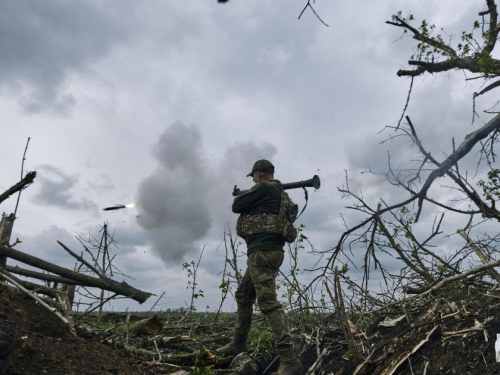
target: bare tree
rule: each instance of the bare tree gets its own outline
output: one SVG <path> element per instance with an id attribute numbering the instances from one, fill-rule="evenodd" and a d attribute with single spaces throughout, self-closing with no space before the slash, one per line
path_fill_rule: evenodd
<path id="1" fill-rule="evenodd" d="M 416 157 L 404 167 L 394 167 L 389 154 L 387 173 L 379 173 L 388 183 L 403 191 L 406 197 L 396 202 L 387 202 L 381 199 L 377 202 L 370 202 L 364 199 L 362 193 L 352 188 L 347 173 L 345 183 L 339 190 L 343 197 L 351 201 L 349 207 L 365 217 L 355 224 L 345 223 L 346 229 L 335 246 L 320 253 L 327 258 L 326 263 L 314 269 L 320 272 L 310 287 L 322 278 L 333 279 L 335 262 L 342 256 L 350 260 L 354 251 L 365 251 L 362 267 L 364 271 L 363 281 L 359 288 L 358 301 L 364 300 L 365 307 L 372 307 L 381 301 L 366 298 L 370 271 L 374 268 L 380 271 L 386 290 L 382 296 L 385 302 L 398 300 L 404 293 L 423 293 L 446 279 L 460 274 L 479 264 L 491 262 L 498 254 L 497 236 L 488 234 L 487 228 L 500 219 L 500 213 L 496 204 L 500 196 L 500 169 L 494 167 L 500 124 L 500 114 L 494 117 L 468 134 L 461 143 L 455 145 L 455 139 L 450 139 L 451 152 L 443 149 L 444 157 L 439 157 L 425 146 L 417 131 L 418 126 L 404 113 L 409 105 L 411 86 L 401 120 L 396 126 L 388 126 L 386 130 L 392 131 L 390 139 L 407 140 L 416 152 Z M 472 101 L 500 85 L 500 61 L 492 57 L 500 28 L 495 0 L 487 0 L 484 8 L 479 14 L 480 20 L 473 23 L 471 32 L 463 32 L 458 41 L 445 41 L 443 37 L 435 34 L 436 27 L 423 20 L 419 27 L 413 26 L 414 15 L 403 17 L 401 12 L 397 13 L 388 24 L 401 28 L 417 41 L 416 51 L 407 63 L 415 69 L 402 69 L 397 72 L 398 76 L 415 78 L 423 75 L 458 70 L 478 75 L 469 79 L 482 80 L 485 87 L 473 95 Z M 443 253 L 436 251 L 436 246 L 445 235 L 455 235 L 458 229 L 464 240 L 454 250 Z M 475 174 L 460 167 L 460 162 L 473 151 L 477 151 L 479 182 L 470 177 Z M 424 206 L 427 214 L 433 211 L 434 218 L 426 235 L 416 234 L 414 227 L 421 219 Z M 391 274 L 380 259 L 387 254 L 400 260 L 403 268 L 399 274 Z M 463 226 L 451 233 L 443 233 L 444 223 L 452 216 L 462 218 Z M 498 276 L 496 272 L 480 269 L 479 275 L 493 283 Z M 441 200 L 435 196 L 452 196 L 454 200 Z M 469 121 L 456 126 L 470 126 Z M 431 132 L 429 127 L 422 131 Z"/>

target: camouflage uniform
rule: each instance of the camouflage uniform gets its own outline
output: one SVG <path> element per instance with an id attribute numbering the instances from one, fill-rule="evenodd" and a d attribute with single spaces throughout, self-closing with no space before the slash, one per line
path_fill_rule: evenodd
<path id="1" fill-rule="evenodd" d="M 281 305 L 277 300 L 276 289 L 276 278 L 279 268 L 283 262 L 284 252 L 281 248 L 277 250 L 258 250 L 249 255 L 247 262 L 247 269 L 235 294 L 239 310 L 241 308 L 245 311 L 252 311 L 252 305 L 257 301 L 260 310 L 270 321 L 272 327 L 277 348 L 279 349 L 292 346 L 293 344 L 285 314 Z"/>
<path id="2" fill-rule="evenodd" d="M 230 354 L 235 354 L 246 350 L 246 341 L 251 327 L 253 307 L 256 300 L 260 310 L 267 318 L 273 331 L 276 347 L 281 352 L 282 363 L 279 374 L 300 373 L 302 368 L 293 351 L 293 343 L 287 318 L 282 306 L 277 300 L 276 289 L 276 277 L 284 258 L 284 246 L 285 242 L 282 235 L 275 233 L 258 233 L 244 238 L 247 244 L 247 269 L 235 294 L 238 307 L 238 315 L 234 338 L 230 344 L 218 350 L 219 353 Z M 257 215 L 258 214 L 278 214 L 280 209 L 281 193 L 282 189 L 277 185 L 280 181 L 264 181 L 258 183 L 247 192 L 235 198 L 232 209 L 234 213 Z M 274 166 L 266 160 L 256 162 L 250 176 L 256 171 L 262 171 L 274 173 Z M 287 360 L 291 364 L 289 368 L 284 364 Z"/>

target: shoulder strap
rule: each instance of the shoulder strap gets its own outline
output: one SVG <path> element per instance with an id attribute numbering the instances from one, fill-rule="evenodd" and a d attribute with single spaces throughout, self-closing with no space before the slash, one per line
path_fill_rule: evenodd
<path id="1" fill-rule="evenodd" d="M 296 220 L 301 216 L 307 206 L 308 200 L 308 192 L 306 188 L 304 186 L 303 188 L 305 195 L 305 204 L 299 215 L 297 216 Z"/>

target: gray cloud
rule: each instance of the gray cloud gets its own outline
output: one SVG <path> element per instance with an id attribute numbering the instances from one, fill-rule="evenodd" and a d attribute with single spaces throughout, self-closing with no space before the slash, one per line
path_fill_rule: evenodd
<path id="1" fill-rule="evenodd" d="M 76 185 L 79 179 L 78 175 L 68 175 L 61 170 L 53 166 L 45 164 L 37 167 L 37 184 L 40 188 L 33 198 L 33 202 L 47 206 L 53 206 L 75 210 L 81 209 L 92 212 L 96 215 L 98 210 L 97 205 L 86 198 L 74 199 L 71 191 Z"/>
<path id="2" fill-rule="evenodd" d="M 63 1 L 48 0 L 43 2 L 35 1 L 2 1 L 2 11 L 0 15 L 0 88 L 7 86 L 15 88 L 20 96 L 19 101 L 24 110 L 31 113 L 44 111 L 60 113 L 66 113 L 75 105 L 76 101 L 72 94 L 64 91 L 64 82 L 71 72 L 87 69 L 89 64 L 105 56 L 116 43 L 124 40 L 128 34 L 128 18 L 125 13 L 128 7 L 124 4 L 106 4 L 93 1 Z"/>
<path id="3" fill-rule="evenodd" d="M 89 188 L 98 192 L 102 192 L 111 191 L 115 189 L 115 186 L 112 180 L 109 175 L 101 174 L 97 180 L 89 181 L 88 180 L 88 184 Z"/>
<path id="4" fill-rule="evenodd" d="M 65 267 L 73 268 L 75 260 L 56 242 L 60 241 L 69 247 L 74 250 L 76 241 L 73 235 L 67 231 L 67 230 L 56 225 L 52 225 L 42 231 L 38 234 L 34 235 L 25 235 L 22 233 L 17 232 L 16 226 L 14 227 L 13 238 L 19 238 L 23 243 L 16 245 L 16 249 Z"/>

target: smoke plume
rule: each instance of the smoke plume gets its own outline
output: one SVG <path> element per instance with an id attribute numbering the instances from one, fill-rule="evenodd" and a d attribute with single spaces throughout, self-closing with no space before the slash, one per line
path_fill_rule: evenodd
<path id="1" fill-rule="evenodd" d="M 158 163 L 157 169 L 140 184 L 136 201 L 140 216 L 139 223 L 147 232 L 152 249 L 164 260 L 165 264 L 187 258 L 197 254 L 207 240 L 219 240 L 223 237 L 217 237 L 223 230 L 225 224 L 236 217 L 231 211 L 232 198 L 231 194 L 234 183 L 245 184 L 247 189 L 252 184 L 246 176 L 255 161 L 264 157 L 269 158 L 277 153 L 273 145 L 265 142 L 258 146 L 248 142 L 237 145 L 227 150 L 223 159 L 219 162 L 211 161 L 210 165 L 206 162 L 207 158 L 199 128 L 193 124 L 188 126 L 179 121 L 170 125 L 160 136 L 153 149 L 153 154 Z"/>

